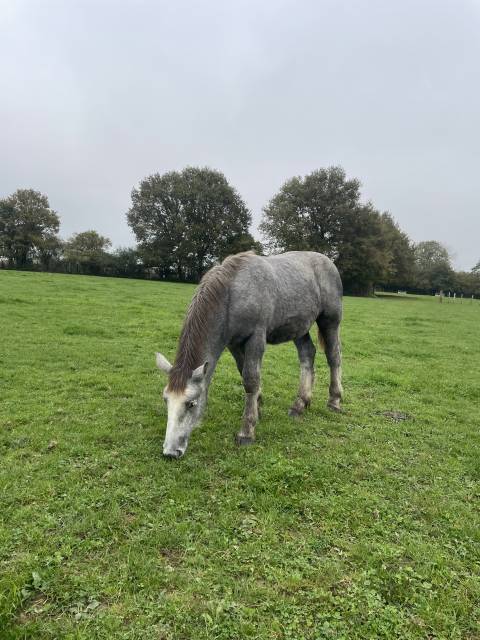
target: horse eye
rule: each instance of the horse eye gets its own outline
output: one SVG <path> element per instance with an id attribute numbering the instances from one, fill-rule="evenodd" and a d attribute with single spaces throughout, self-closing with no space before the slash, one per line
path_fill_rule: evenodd
<path id="1" fill-rule="evenodd" d="M 196 406 L 197 405 L 197 401 L 196 400 L 192 400 L 192 401 L 187 402 L 187 408 L 190 409 Z"/>

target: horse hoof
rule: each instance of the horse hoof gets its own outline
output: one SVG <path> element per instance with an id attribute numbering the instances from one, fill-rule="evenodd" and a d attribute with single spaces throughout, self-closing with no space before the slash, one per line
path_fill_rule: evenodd
<path id="1" fill-rule="evenodd" d="M 250 445 L 254 443 L 254 439 L 250 437 L 246 436 L 237 435 L 236 438 L 236 444 L 240 446 L 245 446 Z"/>
<path id="2" fill-rule="evenodd" d="M 327 408 L 336 413 L 343 413 L 343 411 L 341 407 L 330 403 L 327 403 Z"/>
<path id="3" fill-rule="evenodd" d="M 288 412 L 288 415 L 293 418 L 295 419 L 299 419 L 302 415 L 303 412 L 301 412 L 297 409 L 295 408 L 290 408 Z"/>

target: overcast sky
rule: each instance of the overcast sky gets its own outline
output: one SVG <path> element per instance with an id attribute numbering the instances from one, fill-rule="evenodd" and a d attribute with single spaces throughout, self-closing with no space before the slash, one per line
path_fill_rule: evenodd
<path id="1" fill-rule="evenodd" d="M 382 210 L 389 210 L 414 241 L 436 239 L 448 245 L 459 268 L 470 269 L 480 257 L 480 0 L 312 0 L 96 1 L 0 0 L 0 198 L 21 187 L 32 187 L 48 195 L 52 207 L 61 215 L 61 236 L 92 228 L 111 238 L 115 246 L 135 243 L 125 220 L 131 190 L 144 176 L 190 165 L 207 165 L 221 170 L 245 198 L 257 225 L 263 206 L 289 176 L 305 174 L 317 168 L 338 164 L 363 183 L 363 196 Z"/>

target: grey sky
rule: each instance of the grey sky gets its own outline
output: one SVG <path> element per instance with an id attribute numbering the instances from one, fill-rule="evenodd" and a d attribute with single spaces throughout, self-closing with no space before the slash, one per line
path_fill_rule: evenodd
<path id="1" fill-rule="evenodd" d="M 480 0 L 261 0 L 150 1 L 44 1 L 0 0 L 0 198 L 20 187 L 32 187 L 46 193 L 62 219 L 61 236 L 93 227 L 120 245 L 134 244 L 124 216 L 129 206 L 131 189 L 145 175 L 191 165 L 207 165 L 222 170 L 250 206 L 256 224 L 260 220 L 261 208 L 288 177 L 304 174 L 316 168 L 340 163 L 350 176 L 362 180 L 364 198 L 391 212 L 402 227 L 416 241 L 436 238 L 454 252 L 456 267 L 470 269 L 480 258 Z"/>

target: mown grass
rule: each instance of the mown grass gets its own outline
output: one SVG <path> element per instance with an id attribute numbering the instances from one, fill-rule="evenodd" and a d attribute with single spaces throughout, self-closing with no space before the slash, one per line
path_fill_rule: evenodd
<path id="1" fill-rule="evenodd" d="M 480 639 L 480 431 L 479 382 L 480 376 L 479 303 L 448 304 L 425 298 L 346 299 L 343 325 L 345 412 L 339 416 L 326 411 L 327 369 L 320 353 L 314 405 L 299 423 L 286 416 L 297 385 L 298 368 L 293 344 L 268 348 L 263 371 L 264 408 L 256 446 L 238 449 L 233 440 L 242 413 L 243 389 L 230 355 L 222 356 L 211 390 L 208 414 L 200 430 L 194 432 L 186 457 L 177 463 L 161 458 L 165 413 L 161 395 L 164 380 L 153 366 L 157 348 L 173 358 L 184 311 L 193 292 L 192 286 L 74 276 L 0 272 L 0 638 L 153 639 L 330 639 L 412 638 Z"/>

